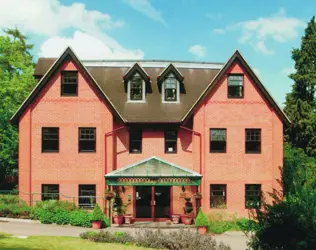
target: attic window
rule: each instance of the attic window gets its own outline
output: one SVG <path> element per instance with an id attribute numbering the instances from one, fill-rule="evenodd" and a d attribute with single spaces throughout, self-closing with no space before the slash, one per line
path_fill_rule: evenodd
<path id="1" fill-rule="evenodd" d="M 174 75 L 169 75 L 169 76 L 165 78 L 164 85 L 164 101 L 167 102 L 176 102 L 178 99 L 178 90 L 179 92 L 178 82 Z"/>
<path id="2" fill-rule="evenodd" d="M 78 72 L 76 71 L 63 71 L 61 77 L 61 96 L 77 96 L 78 94 Z"/>
<path id="3" fill-rule="evenodd" d="M 145 85 L 143 80 L 137 72 L 128 83 L 130 85 L 128 86 L 129 92 L 129 101 L 144 101 L 145 99 Z"/>
<path id="4" fill-rule="evenodd" d="M 243 79 L 243 75 L 229 75 L 228 78 L 228 98 L 243 98 L 244 86 Z"/>

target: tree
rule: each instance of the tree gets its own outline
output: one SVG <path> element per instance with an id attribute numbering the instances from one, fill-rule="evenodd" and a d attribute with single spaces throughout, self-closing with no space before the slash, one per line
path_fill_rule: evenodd
<path id="1" fill-rule="evenodd" d="M 15 113 L 19 106 L 24 100 L 36 82 L 33 76 L 34 69 L 34 65 L 30 51 L 34 45 L 27 44 L 26 38 L 18 29 L 6 29 L 4 35 L 0 36 L 0 186 L 6 176 L 17 177 L 17 163 L 18 151 L 17 146 L 18 136 L 17 129 L 8 123 L 11 116 Z"/>
<path id="2" fill-rule="evenodd" d="M 316 28 L 315 17 L 312 17 L 305 30 L 305 34 L 302 38 L 301 47 L 300 49 L 293 49 L 292 54 L 292 58 L 295 62 L 295 66 L 296 72 L 290 75 L 290 77 L 294 82 L 291 92 L 286 95 L 285 111 L 292 123 L 289 129 L 286 130 L 286 138 L 293 146 L 301 148 L 310 156 L 316 157 L 316 96 L 315 98 L 316 90 Z"/>

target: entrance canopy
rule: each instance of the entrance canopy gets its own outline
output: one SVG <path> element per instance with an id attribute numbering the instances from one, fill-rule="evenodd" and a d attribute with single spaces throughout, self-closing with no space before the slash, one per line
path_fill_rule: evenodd
<path id="1" fill-rule="evenodd" d="M 199 186 L 202 176 L 198 173 L 194 171 L 183 168 L 175 164 L 168 162 L 157 157 L 154 156 L 119 169 L 105 175 L 107 185 L 118 186 L 132 186 L 136 185 L 139 186 L 143 185 L 154 186 Z"/>

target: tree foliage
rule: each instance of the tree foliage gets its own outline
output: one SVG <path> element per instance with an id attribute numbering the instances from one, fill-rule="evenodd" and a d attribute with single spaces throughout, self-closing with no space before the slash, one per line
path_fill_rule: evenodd
<path id="1" fill-rule="evenodd" d="M 19 106 L 24 100 L 32 88 L 35 84 L 35 80 L 33 76 L 34 66 L 30 50 L 34 46 L 27 43 L 27 38 L 18 29 L 4 29 L 4 35 L 0 36 L 0 186 L 6 176 L 17 176 L 17 159 L 18 155 L 17 144 L 17 128 L 13 127 L 9 122 L 9 120 Z"/>
<path id="2" fill-rule="evenodd" d="M 294 82 L 291 93 L 287 93 L 285 111 L 292 123 L 291 127 L 286 131 L 287 135 L 287 139 L 293 146 L 301 148 L 310 156 L 316 157 L 316 96 L 315 98 L 316 90 L 316 28 L 315 17 L 312 17 L 305 30 L 305 34 L 302 38 L 301 44 L 301 48 L 292 50 L 292 58 L 295 62 L 295 66 L 296 72 L 290 75 L 290 77 Z"/>

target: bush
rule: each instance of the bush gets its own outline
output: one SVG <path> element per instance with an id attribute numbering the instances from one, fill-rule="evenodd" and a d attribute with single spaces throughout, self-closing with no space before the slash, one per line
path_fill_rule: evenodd
<path id="1" fill-rule="evenodd" d="M 91 227 L 91 217 L 89 213 L 86 210 L 80 209 L 73 211 L 70 214 L 70 224 L 73 226 L 90 227 Z"/>
<path id="2" fill-rule="evenodd" d="M 131 236 L 130 234 L 121 232 L 113 234 L 107 231 L 102 231 L 98 233 L 92 232 L 87 232 L 80 235 L 81 238 L 86 239 L 97 242 L 131 244 L 148 248 L 165 249 L 178 250 L 182 249 L 193 250 L 199 249 L 200 250 L 229 250 L 230 247 L 221 243 L 218 246 L 213 238 L 210 236 L 201 235 L 197 233 L 193 233 L 182 229 L 182 230 L 174 232 L 168 233 L 164 233 L 160 230 L 154 231 L 148 231 L 144 230 L 137 232 L 135 236 Z"/>
<path id="3" fill-rule="evenodd" d="M 94 208 L 91 216 L 91 220 L 94 221 L 104 221 L 104 220 L 105 217 L 103 212 L 97 203 Z"/>
<path id="4" fill-rule="evenodd" d="M 203 212 L 201 208 L 200 207 L 198 214 L 196 218 L 195 224 L 197 227 L 202 226 L 208 226 L 209 224 L 208 218 L 207 217 Z"/>
<path id="5" fill-rule="evenodd" d="M 16 195 L 0 195 L 0 217 L 4 217 L 21 218 L 30 218 L 30 207 L 22 200 Z"/>

